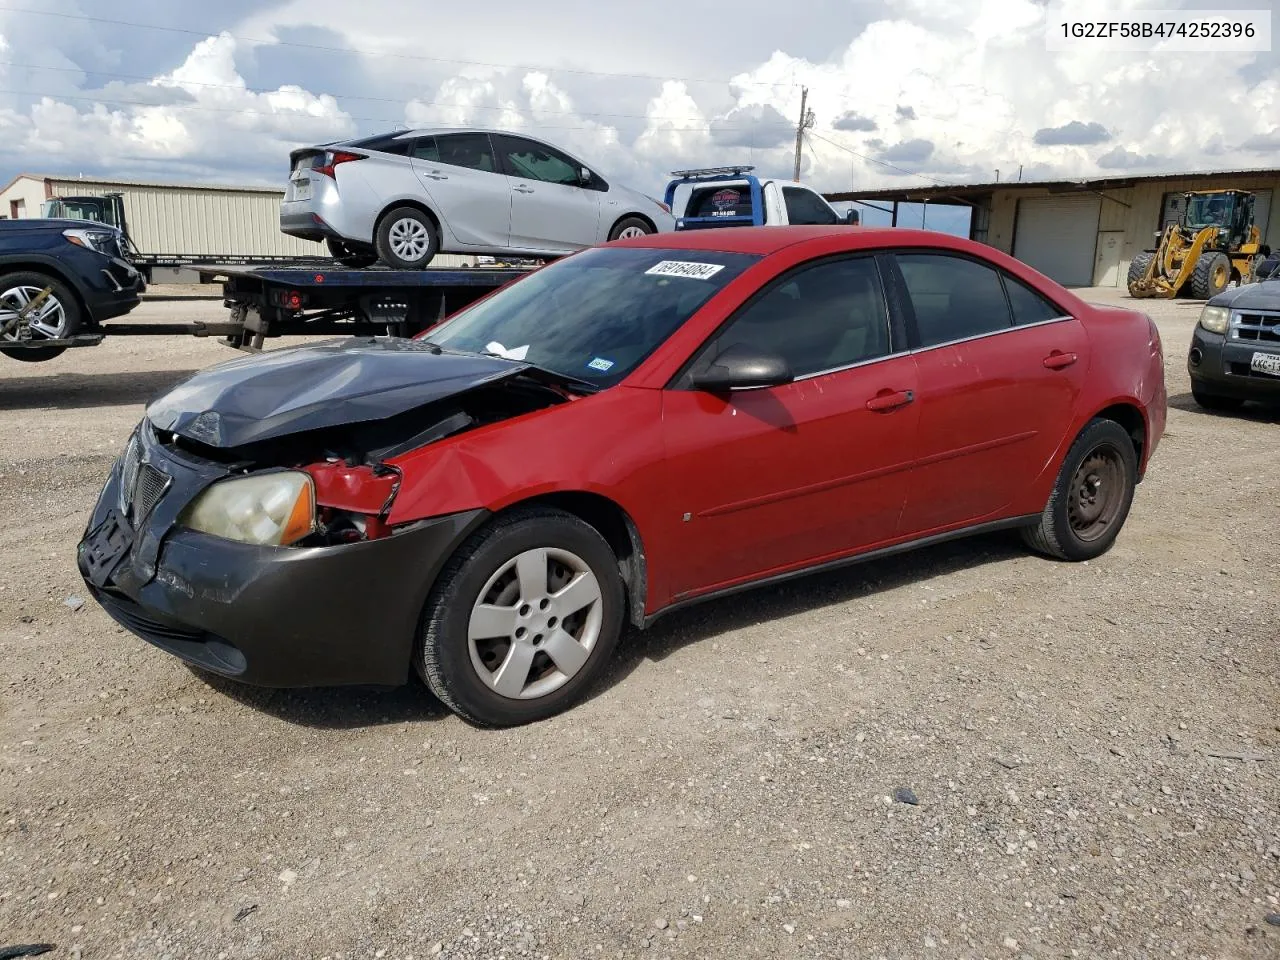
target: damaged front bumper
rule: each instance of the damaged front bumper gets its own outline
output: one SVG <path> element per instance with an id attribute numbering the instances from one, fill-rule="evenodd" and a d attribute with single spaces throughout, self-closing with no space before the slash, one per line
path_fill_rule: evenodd
<path id="1" fill-rule="evenodd" d="M 274 547 L 250 545 L 188 530 L 175 523 L 183 508 L 212 483 L 230 474 L 228 468 L 161 445 L 145 422 L 138 430 L 141 454 L 137 468 L 126 468 L 124 456 L 113 466 L 78 549 L 77 561 L 89 591 L 110 616 L 132 633 L 191 664 L 243 682 L 274 687 L 356 684 L 397 685 L 407 681 L 422 608 L 437 573 L 464 537 L 484 519 L 481 510 L 418 521 L 384 538 L 334 546 Z M 122 497 L 126 471 L 133 487 Z"/>

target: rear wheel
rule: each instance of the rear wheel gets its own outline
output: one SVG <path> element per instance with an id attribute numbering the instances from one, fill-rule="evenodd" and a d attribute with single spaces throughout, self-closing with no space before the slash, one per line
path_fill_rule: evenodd
<path id="1" fill-rule="evenodd" d="M 1232 270 L 1229 258 L 1223 253 L 1201 254 L 1194 268 L 1189 281 L 1190 294 L 1194 299 L 1207 300 L 1225 290 L 1230 282 Z"/>
<path id="2" fill-rule="evenodd" d="M 326 238 L 326 245 L 332 257 L 342 265 L 355 269 L 367 267 L 376 263 L 378 258 L 375 252 L 366 250 L 343 241 L 332 238 Z"/>
<path id="3" fill-rule="evenodd" d="M 1043 554 L 1071 561 L 1090 560 L 1105 553 L 1112 546 L 1124 523 L 1131 505 L 1137 478 L 1137 458 L 1132 439 L 1119 424 L 1111 420 L 1095 419 L 1086 426 L 1069 450 L 1039 522 L 1023 531 L 1024 539 L 1031 548 Z"/>
<path id="4" fill-rule="evenodd" d="M 43 347 L 36 346 L 6 347 L 6 343 L 38 344 L 42 340 L 65 339 L 80 331 L 82 324 L 82 311 L 72 291 L 60 280 L 41 273 L 22 271 L 0 275 L 0 332 L 0 353 L 23 362 L 40 362 L 59 356 L 67 348 L 59 346 Z"/>
<path id="5" fill-rule="evenodd" d="M 657 231 L 648 223 L 637 217 L 626 217 L 614 225 L 609 235 L 609 241 L 632 238 L 652 234 Z"/>
<path id="6" fill-rule="evenodd" d="M 1210 393 L 1194 384 L 1192 384 L 1192 396 L 1197 405 L 1207 410 L 1218 412 L 1236 412 L 1242 408 L 1245 401 L 1238 398 L 1222 396 Z"/>
<path id="7" fill-rule="evenodd" d="M 435 225 L 425 213 L 413 207 L 401 207 L 390 210 L 381 220 L 376 231 L 375 246 L 378 258 L 393 268 L 410 270 L 424 268 L 431 262 L 439 248 L 439 240 Z"/>
<path id="8" fill-rule="evenodd" d="M 500 518 L 473 535 L 446 565 L 428 601 L 417 656 L 417 668 L 434 694 L 460 716 L 480 726 L 505 727 L 545 719 L 579 702 L 603 672 L 621 634 L 626 599 L 616 557 L 600 533 L 576 516 L 552 509 L 526 509 Z"/>
<path id="9" fill-rule="evenodd" d="M 1135 255 L 1130 264 L 1127 275 L 1127 283 L 1130 295 L 1136 297 L 1140 295 L 1135 289 L 1135 285 L 1142 280 L 1155 257 L 1154 253 L 1145 252 Z"/>

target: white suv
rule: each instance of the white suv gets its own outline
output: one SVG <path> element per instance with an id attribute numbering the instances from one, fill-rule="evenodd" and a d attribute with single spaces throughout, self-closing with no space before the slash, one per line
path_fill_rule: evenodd
<path id="1" fill-rule="evenodd" d="M 279 218 L 285 234 L 328 243 L 330 252 L 344 264 L 363 267 L 379 260 L 396 269 L 424 268 L 438 252 L 539 257 L 561 255 L 605 241 L 674 229 L 674 221 L 664 203 L 605 179 L 581 161 L 548 144 L 519 134 L 479 129 L 438 129 L 409 131 L 300 149 L 291 152 L 291 171 Z"/>

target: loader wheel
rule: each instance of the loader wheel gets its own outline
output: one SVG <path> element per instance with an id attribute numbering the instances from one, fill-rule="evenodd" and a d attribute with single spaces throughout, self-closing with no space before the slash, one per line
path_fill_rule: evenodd
<path id="1" fill-rule="evenodd" d="M 1231 278 L 1231 262 L 1225 254 L 1217 253 L 1201 256 L 1195 265 L 1188 284 L 1191 296 L 1199 300 L 1207 300 L 1226 290 Z"/>
<path id="2" fill-rule="evenodd" d="M 1127 282 L 1130 295 L 1135 298 L 1145 296 L 1144 292 L 1136 290 L 1135 285 L 1144 279 L 1147 271 L 1155 257 L 1154 253 L 1145 252 L 1135 255 L 1130 264 L 1127 276 Z"/>

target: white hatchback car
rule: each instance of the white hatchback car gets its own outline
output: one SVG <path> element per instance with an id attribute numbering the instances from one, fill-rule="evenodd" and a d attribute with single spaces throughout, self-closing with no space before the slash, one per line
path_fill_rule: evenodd
<path id="1" fill-rule="evenodd" d="M 425 267 L 438 252 L 525 256 L 557 256 L 613 239 L 674 230 L 674 221 L 665 203 L 607 180 L 578 159 L 553 146 L 526 136 L 484 129 L 429 129 L 401 132 L 295 150 L 291 154 L 291 171 L 280 213 L 281 230 L 288 235 L 325 242 L 336 259 L 349 266 L 367 266 L 379 260 L 399 270 Z"/>

